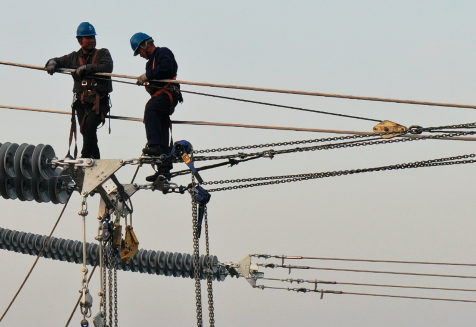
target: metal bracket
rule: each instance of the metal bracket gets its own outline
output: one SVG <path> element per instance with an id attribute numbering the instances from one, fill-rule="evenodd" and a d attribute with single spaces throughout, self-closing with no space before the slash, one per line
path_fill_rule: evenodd
<path id="1" fill-rule="evenodd" d="M 251 264 L 251 256 L 248 255 L 248 256 L 241 260 L 237 268 L 238 272 L 245 278 L 252 287 L 256 287 L 256 280 L 264 277 L 264 273 L 262 272 L 258 272 L 258 265 L 256 264 Z"/>
<path id="2" fill-rule="evenodd" d="M 119 169 L 123 166 L 123 160 L 111 159 L 107 159 L 103 160 L 94 160 L 93 166 L 85 168 L 85 173 L 82 191 L 85 192 L 90 193 L 103 183 L 112 175 Z"/>
<path id="3" fill-rule="evenodd" d="M 374 134 L 375 133 L 380 134 L 384 138 L 392 138 L 401 135 L 407 131 L 407 129 L 405 126 L 386 120 L 385 120 L 373 127 Z"/>

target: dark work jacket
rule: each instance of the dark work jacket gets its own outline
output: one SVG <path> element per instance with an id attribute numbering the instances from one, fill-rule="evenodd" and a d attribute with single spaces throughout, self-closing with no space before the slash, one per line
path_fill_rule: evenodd
<path id="1" fill-rule="evenodd" d="M 113 70 L 113 61 L 109 51 L 104 48 L 102 49 L 97 49 L 85 56 L 82 49 L 64 56 L 52 59 L 56 61 L 59 68 L 64 68 L 75 69 L 80 66 L 79 57 L 80 56 L 84 58 L 84 62 L 87 66 L 86 73 L 81 80 L 76 78 L 73 73 L 74 84 L 73 91 L 75 93 L 83 93 L 82 80 L 86 80 L 90 81 L 93 77 L 91 75 L 98 72 L 111 73 Z M 112 83 L 109 77 L 104 76 L 99 79 L 94 79 L 97 83 L 97 90 L 100 94 L 104 94 L 112 92 Z M 98 52 L 95 64 L 92 64 L 93 57 L 97 50 Z"/>
<path id="2" fill-rule="evenodd" d="M 165 47 L 156 47 L 150 58 L 146 64 L 146 75 L 149 80 L 174 79 L 177 75 L 178 65 L 171 50 Z M 162 87 L 167 83 L 159 82 L 149 82 L 149 86 L 155 86 Z M 152 95 L 160 89 L 152 87 L 147 87 L 146 90 Z M 173 84 L 180 88 L 179 84 Z"/>

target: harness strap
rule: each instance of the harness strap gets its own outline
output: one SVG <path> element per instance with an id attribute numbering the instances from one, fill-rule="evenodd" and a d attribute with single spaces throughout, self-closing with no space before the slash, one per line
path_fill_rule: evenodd
<path id="1" fill-rule="evenodd" d="M 77 133 L 75 113 L 74 105 L 74 101 L 73 100 L 72 109 L 71 124 L 69 140 L 68 151 L 66 157 L 71 157 L 70 150 L 71 152 L 71 147 L 73 136 L 74 136 L 75 143 L 74 154 L 74 159 L 75 157 L 76 159 L 78 150 L 77 149 Z"/>

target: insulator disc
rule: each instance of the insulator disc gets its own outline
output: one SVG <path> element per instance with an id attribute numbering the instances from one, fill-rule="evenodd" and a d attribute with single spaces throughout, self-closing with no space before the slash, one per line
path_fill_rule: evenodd
<path id="1" fill-rule="evenodd" d="M 43 201 L 39 193 L 39 186 L 40 182 L 38 180 L 34 179 L 32 181 L 32 193 L 35 201 L 39 203 L 42 203 Z"/>
<path id="2" fill-rule="evenodd" d="M 10 199 L 9 193 L 7 191 L 6 183 L 6 179 L 2 178 L 0 178 L 0 195 L 5 199 Z"/>
<path id="3" fill-rule="evenodd" d="M 182 264 L 184 272 L 185 271 L 190 271 L 190 270 L 192 267 L 192 262 L 191 255 L 187 253 L 184 253 L 183 255 L 183 259 Z"/>
<path id="4" fill-rule="evenodd" d="M 5 184 L 8 195 L 10 199 L 17 199 L 17 194 L 15 190 L 15 179 L 13 178 L 8 178 L 5 180 Z"/>
<path id="5" fill-rule="evenodd" d="M 173 268 L 174 263 L 173 262 L 173 257 L 174 253 L 172 252 L 167 252 L 165 261 L 166 263 L 166 269 L 168 270 L 172 270 Z"/>
<path id="6" fill-rule="evenodd" d="M 56 195 L 56 191 L 57 185 L 56 187 L 58 177 L 53 177 L 52 179 L 48 180 L 48 194 L 50 198 L 50 201 L 55 204 L 59 204 L 59 201 Z"/>
<path id="7" fill-rule="evenodd" d="M 0 178 L 6 178 L 7 176 L 4 165 L 4 159 L 6 152 L 8 148 L 11 144 L 10 142 L 5 142 L 0 148 Z"/>
<path id="8" fill-rule="evenodd" d="M 31 164 L 31 158 L 34 151 L 35 147 L 34 145 L 27 144 L 23 144 L 17 149 L 14 160 L 15 172 L 16 176 L 22 176 L 26 179 L 32 179 L 33 176 Z"/>
<path id="9" fill-rule="evenodd" d="M 15 176 L 20 177 L 22 177 L 21 168 L 21 156 L 24 150 L 28 145 L 27 143 L 22 143 L 17 149 L 13 157 L 13 168 Z"/>
<path id="10" fill-rule="evenodd" d="M 181 271 L 182 267 L 182 254 L 180 253 L 174 253 L 173 260 L 175 268 L 177 271 Z"/>
<path id="11" fill-rule="evenodd" d="M 72 181 L 72 178 L 68 175 L 62 175 L 57 177 L 53 177 L 57 180 L 56 184 L 55 193 L 57 199 L 58 199 L 59 203 L 64 204 L 66 203 L 70 195 L 68 191 L 68 183 Z"/>
<path id="12" fill-rule="evenodd" d="M 49 181 L 43 179 L 38 185 L 38 192 L 40 197 L 43 202 L 50 202 L 49 189 Z"/>
<path id="13" fill-rule="evenodd" d="M 55 153 L 53 149 L 50 145 L 45 145 L 40 152 L 38 165 L 39 163 L 39 169 L 41 174 L 45 179 L 49 179 L 53 176 L 54 172 L 54 169 L 51 163 L 52 160 L 56 158 Z"/>
<path id="14" fill-rule="evenodd" d="M 39 157 L 40 153 L 44 146 L 43 144 L 40 144 L 36 146 L 32 155 L 31 162 L 33 177 L 38 180 L 42 179 L 41 178 L 41 175 L 38 164 Z M 1 159 L 1 155 L 0 157 Z"/>
<path id="15" fill-rule="evenodd" d="M 15 178 L 15 189 L 18 199 L 22 201 L 31 201 L 34 199 L 32 191 L 32 184 L 31 180 L 24 179 L 19 177 Z"/>
<path id="16" fill-rule="evenodd" d="M 15 171 L 14 168 L 14 159 L 17 148 L 18 149 L 19 145 L 16 143 L 12 143 L 6 150 L 4 155 L 3 156 L 3 166 L 5 171 L 8 176 L 13 178 L 16 177 Z M 0 159 L 2 158 L 1 156 Z"/>
<path id="17" fill-rule="evenodd" d="M 165 257 L 166 253 L 162 251 L 160 251 L 160 255 L 158 252 L 157 255 L 157 267 L 160 269 L 164 269 L 165 267 Z"/>

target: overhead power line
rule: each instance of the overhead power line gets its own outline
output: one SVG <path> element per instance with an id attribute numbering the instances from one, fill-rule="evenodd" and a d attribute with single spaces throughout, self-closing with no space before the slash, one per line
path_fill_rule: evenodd
<path id="1" fill-rule="evenodd" d="M 178 80 L 160 80 L 161 82 L 172 83 L 221 88 L 236 89 L 267 92 L 302 95 L 325 97 L 348 99 L 383 102 L 387 102 L 418 105 L 435 106 L 459 108 L 476 109 L 476 105 L 448 103 L 424 101 L 407 100 L 375 97 L 369 97 L 349 95 L 316 92 L 312 92 L 292 90 L 265 88 L 247 86 L 243 86 L 224 84 L 208 83 Z M 0 65 L 6 65 L 41 70 L 45 70 L 45 67 L 0 61 Z M 132 79 L 136 79 L 139 77 L 137 76 L 109 73 L 98 73 L 95 75 Z M 61 69 L 65 72 L 73 72 L 75 69 Z"/>
<path id="2" fill-rule="evenodd" d="M 410 299 L 431 300 L 444 301 L 459 302 L 472 303 L 476 303 L 476 300 L 455 299 L 449 298 L 422 297 L 397 295 L 385 294 L 365 293 L 349 292 L 329 290 L 322 290 L 302 288 L 292 288 L 276 287 L 261 285 L 257 285 L 252 288 L 262 289 L 261 290 L 267 289 L 282 290 L 293 291 L 299 293 L 305 293 L 312 292 L 316 293 L 321 294 L 321 300 L 324 294 L 350 295 L 372 296 L 377 297 L 386 297 L 395 298 Z"/>
<path id="3" fill-rule="evenodd" d="M 173 124 L 195 125 L 206 126 L 231 127 L 276 130 L 281 130 L 322 133 L 341 134 L 347 134 L 376 136 L 380 134 L 370 132 L 341 130 L 323 129 L 293 127 L 279 126 L 261 125 L 243 124 L 229 123 L 213 122 L 201 121 L 184 121 L 172 120 Z M 43 112 L 47 113 L 66 114 L 70 115 L 72 112 L 35 108 L 5 105 L 0 105 L 0 109 L 7 109 L 27 111 Z M 143 122 L 142 118 L 120 116 L 110 115 L 105 117 L 113 119 L 130 121 Z M 445 140 L 476 141 L 476 137 L 453 137 L 449 138 L 438 138 Z M 401 137 L 416 138 L 426 138 L 424 135 L 404 135 Z"/>
<path id="4" fill-rule="evenodd" d="M 415 261 L 391 260 L 367 259 L 359 259 L 343 258 L 321 257 L 297 256 L 276 255 L 260 254 L 252 254 L 251 257 L 264 258 L 264 259 L 275 258 L 285 260 L 320 260 L 339 261 L 362 262 L 385 263 L 411 264 L 434 265 L 464 266 L 476 267 L 476 264 L 468 263 L 455 263 L 437 262 Z"/>

